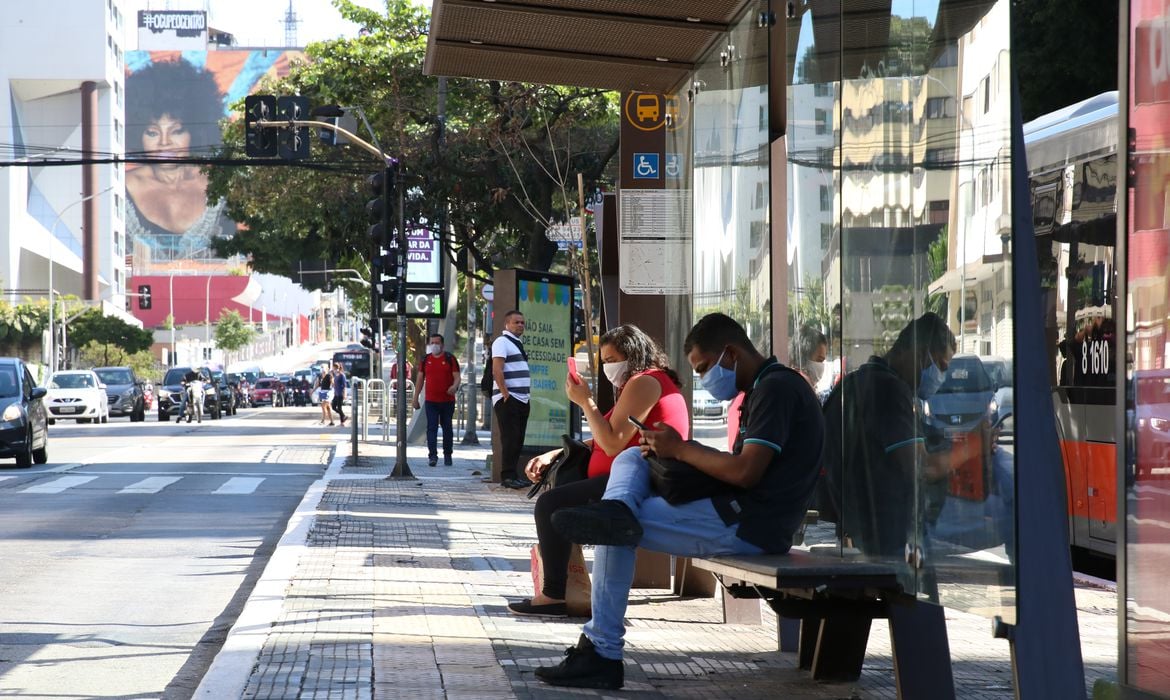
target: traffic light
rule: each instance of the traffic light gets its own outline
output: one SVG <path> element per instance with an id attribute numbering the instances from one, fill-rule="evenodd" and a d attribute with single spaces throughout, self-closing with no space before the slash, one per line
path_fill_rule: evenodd
<path id="1" fill-rule="evenodd" d="M 375 198 L 367 202 L 366 209 L 369 221 L 371 225 L 368 231 L 368 236 L 374 244 L 383 248 L 388 247 L 393 238 L 393 229 L 394 197 L 396 190 L 396 174 L 395 167 L 391 166 L 368 177 L 367 182 L 370 194 Z"/>
<path id="2" fill-rule="evenodd" d="M 273 120 L 276 115 L 277 101 L 275 96 L 269 95 L 248 95 L 245 100 L 245 152 L 248 157 L 256 157 L 271 158 L 276 156 L 278 152 L 277 128 L 269 126 L 261 127 L 254 122 Z"/>
<path id="3" fill-rule="evenodd" d="M 151 286 L 147 284 L 138 285 L 138 308 L 141 310 L 151 310 L 152 300 Z"/>
<path id="4" fill-rule="evenodd" d="M 375 283 L 378 284 L 382 301 L 390 303 L 397 303 L 399 299 L 399 288 L 404 280 L 404 268 L 401 250 L 396 246 L 396 242 L 392 242 L 392 246 L 387 254 L 377 256 L 374 261 Z"/>
<path id="5" fill-rule="evenodd" d="M 278 154 L 280 158 L 287 160 L 298 160 L 308 158 L 310 153 L 310 131 L 306 125 L 279 129 L 278 140 Z M 280 96 L 276 102 L 277 119 L 281 121 L 301 121 L 309 119 L 309 101 L 307 97 L 299 96 Z"/>
<path id="6" fill-rule="evenodd" d="M 378 351 L 378 336 L 376 331 L 369 327 L 364 327 L 359 329 L 363 337 L 359 342 L 364 347 L 376 352 Z"/>

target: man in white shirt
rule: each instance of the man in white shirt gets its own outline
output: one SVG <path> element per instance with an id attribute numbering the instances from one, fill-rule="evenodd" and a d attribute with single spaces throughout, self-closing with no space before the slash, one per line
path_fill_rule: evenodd
<path id="1" fill-rule="evenodd" d="M 519 489 L 532 486 L 528 479 L 518 475 L 517 468 L 524 441 L 529 414 L 530 388 L 531 384 L 527 357 L 520 339 L 525 329 L 525 320 L 523 314 L 516 310 L 510 310 L 504 316 L 504 330 L 491 345 L 491 356 L 493 381 L 493 418 L 498 429 L 493 434 L 500 442 L 495 454 L 501 454 L 501 483 L 508 488 Z"/>

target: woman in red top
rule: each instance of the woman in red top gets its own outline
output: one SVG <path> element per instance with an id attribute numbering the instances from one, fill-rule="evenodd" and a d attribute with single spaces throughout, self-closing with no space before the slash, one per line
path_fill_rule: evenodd
<path id="1" fill-rule="evenodd" d="M 639 433 L 628 419 L 631 415 L 649 427 L 663 423 L 675 429 L 686 439 L 689 435 L 690 421 L 687 402 L 679 390 L 680 383 L 665 354 L 653 339 L 634 325 L 627 324 L 611 330 L 601 337 L 599 351 L 604 372 L 618 392 L 615 406 L 604 416 L 594 402 L 588 386 L 568 378 L 565 387 L 569 399 L 580 407 L 590 427 L 592 452 L 586 479 L 547 491 L 538 498 L 534 511 L 544 576 L 542 590 L 532 598 L 509 604 L 509 609 L 515 614 L 548 617 L 566 617 L 565 593 L 571 544 L 557 533 L 551 523 L 552 513 L 561 508 L 579 506 L 598 501 L 603 496 L 613 460 L 623 450 L 638 446 Z M 553 450 L 532 459 L 526 467 L 526 476 L 535 481 L 558 458 L 560 450 Z"/>

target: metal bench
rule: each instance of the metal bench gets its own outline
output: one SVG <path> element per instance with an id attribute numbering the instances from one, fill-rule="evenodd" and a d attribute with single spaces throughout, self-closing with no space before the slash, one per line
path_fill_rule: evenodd
<path id="1" fill-rule="evenodd" d="M 800 668 L 810 671 L 817 681 L 853 682 L 860 677 L 873 618 L 889 619 L 898 697 L 908 700 L 954 698 L 954 687 L 943 607 L 917 599 L 912 592 L 907 593 L 899 579 L 899 569 L 893 563 L 868 561 L 858 557 L 841 557 L 835 552 L 793 550 L 784 555 L 726 556 L 691 560 L 694 567 L 711 572 L 722 584 L 728 596 L 738 599 L 764 599 L 780 618 L 779 640 L 781 650 L 797 650 Z"/>

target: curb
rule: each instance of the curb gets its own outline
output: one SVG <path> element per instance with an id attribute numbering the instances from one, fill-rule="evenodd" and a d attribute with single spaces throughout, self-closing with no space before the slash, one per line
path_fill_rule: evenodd
<path id="1" fill-rule="evenodd" d="M 323 476 L 312 484 L 293 513 L 264 570 L 219 651 L 191 697 L 218 700 L 242 697 L 273 624 L 281 615 L 286 594 L 306 544 L 309 532 L 316 519 L 317 507 L 329 482 L 339 476 L 347 455 L 342 447 L 348 445 L 348 439 L 338 443 L 331 461 Z"/>

